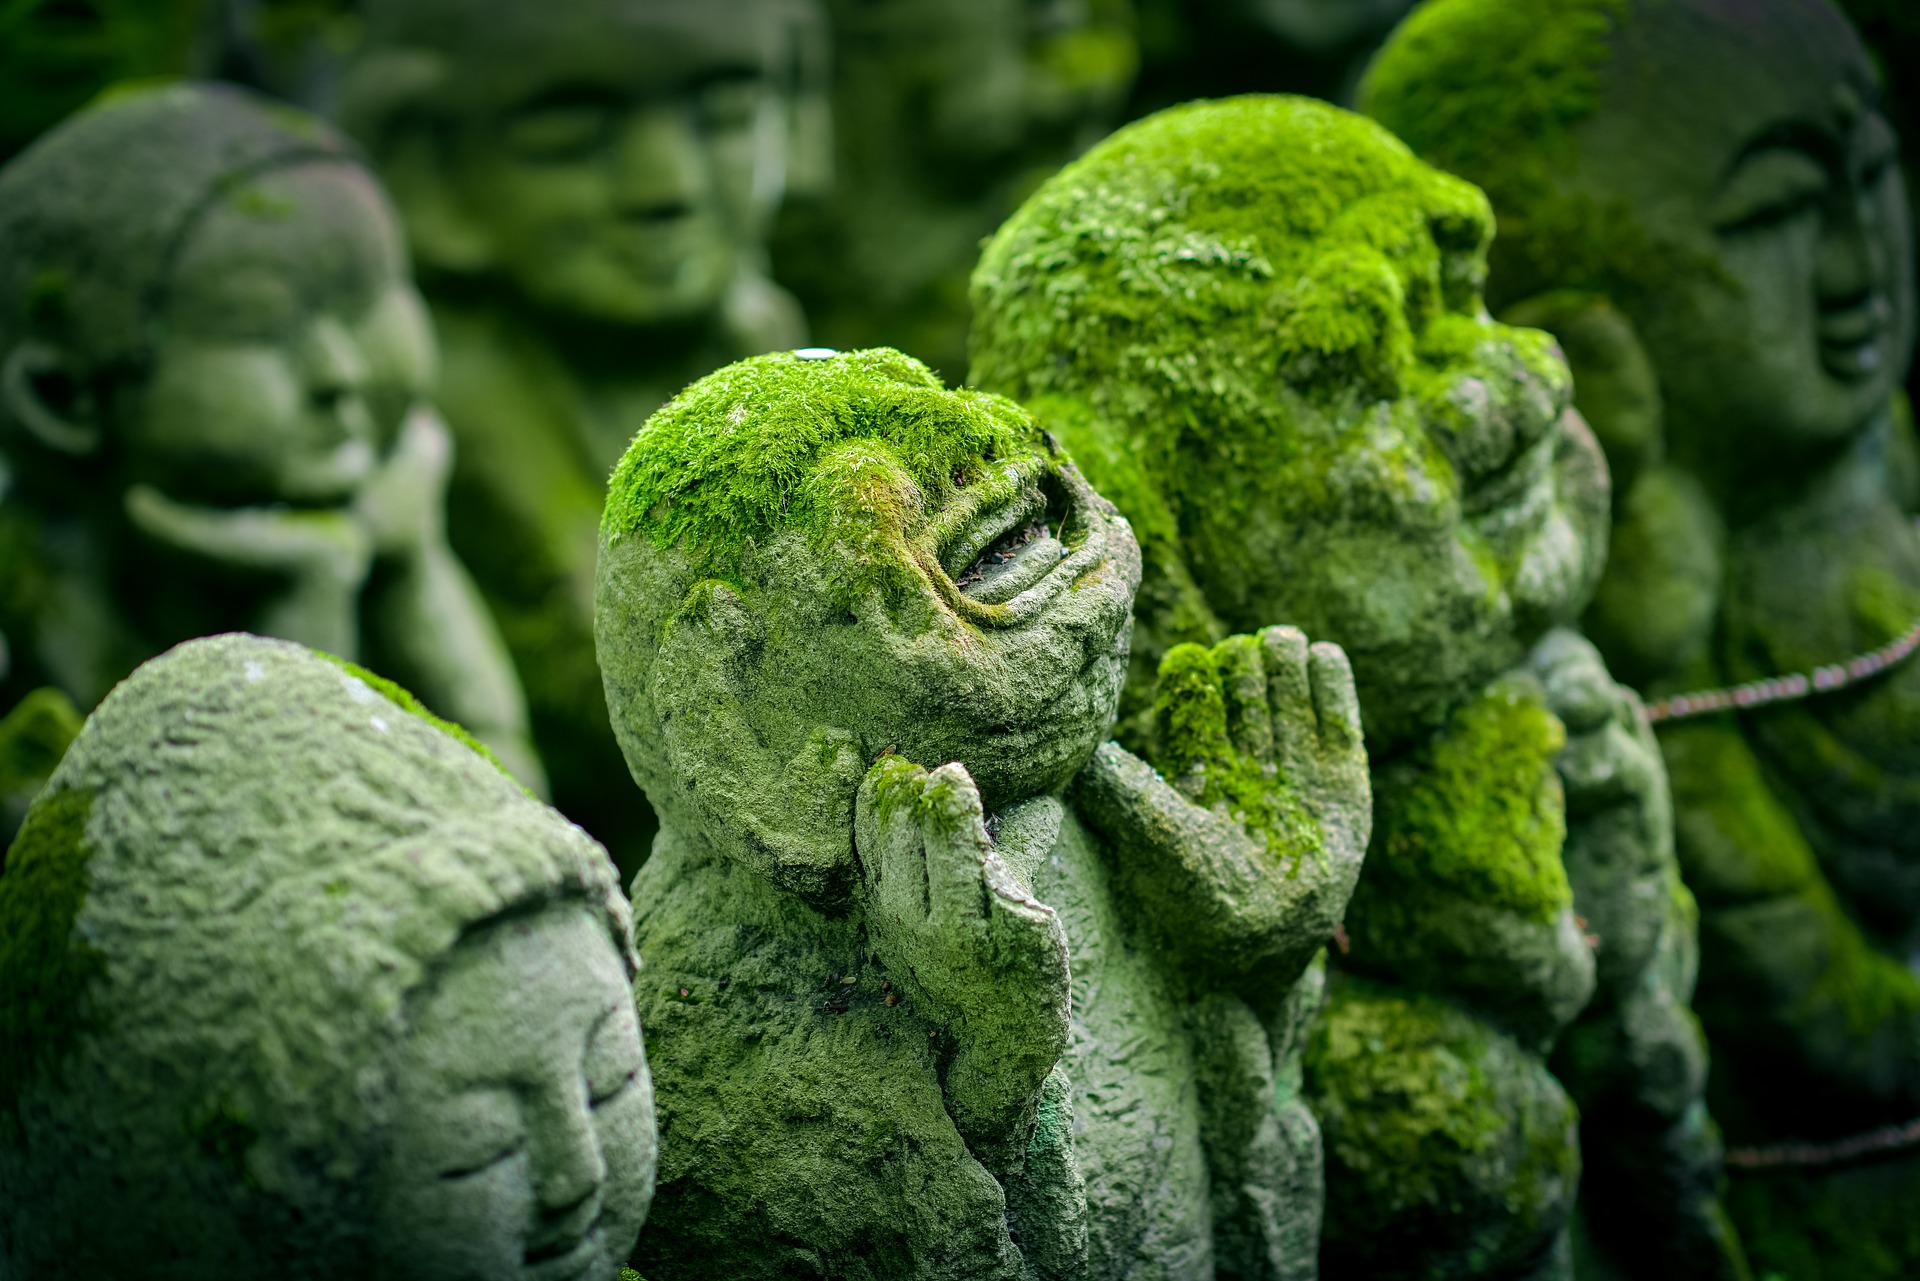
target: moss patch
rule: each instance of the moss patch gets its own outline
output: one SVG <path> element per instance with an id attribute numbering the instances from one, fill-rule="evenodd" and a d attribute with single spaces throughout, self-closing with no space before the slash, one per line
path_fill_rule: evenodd
<path id="1" fill-rule="evenodd" d="M 73 925 L 85 901 L 88 887 L 86 829 L 93 799 L 91 790 L 60 790 L 43 794 L 35 803 L 0 868 L 0 1119 L 0 1124 L 12 1125 L 19 1094 L 28 1081 L 65 1051 L 85 1025 L 85 988 L 106 966 L 98 951 L 73 935 Z"/>
<path id="2" fill-rule="evenodd" d="M 482 757 L 508 777 L 513 776 L 489 748 L 458 723 L 437 716 L 404 687 L 357 664 L 323 651 L 313 651 L 317 656 L 335 664 L 407 713 L 423 720 L 450 736 Z"/>
<path id="3" fill-rule="evenodd" d="M 1009 498 L 1018 484 L 1018 463 L 1044 458 L 1041 434 L 1025 411 L 998 396 L 948 391 L 927 367 L 888 348 L 810 359 L 782 352 L 737 362 L 695 383 L 648 419 L 613 472 L 602 522 L 603 536 L 611 540 L 638 533 L 662 547 L 681 545 L 704 572 L 724 576 L 736 570 L 747 548 L 783 528 L 805 528 L 817 546 L 840 543 L 849 566 L 840 585 L 849 597 L 904 585 L 911 570 L 904 538 L 918 516 L 936 509 L 960 487 L 1004 488 Z"/>
<path id="4" fill-rule="evenodd" d="M 8 839 L 33 798 L 53 772 L 83 725 L 83 719 L 64 692 L 51 686 L 32 691 L 0 721 L 0 839 Z"/>
<path id="5" fill-rule="evenodd" d="M 1458 710 L 1437 735 L 1419 749 L 1411 766 L 1376 775 L 1375 831 L 1362 883 L 1394 883 L 1394 897 L 1435 887 L 1543 924 L 1573 902 L 1560 851 L 1565 835 L 1564 811 L 1552 762 L 1565 741 L 1565 730 L 1525 682 L 1501 682 Z"/>

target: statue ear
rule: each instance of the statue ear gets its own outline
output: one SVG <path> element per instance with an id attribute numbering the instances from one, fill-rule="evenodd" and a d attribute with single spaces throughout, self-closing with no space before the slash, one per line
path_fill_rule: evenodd
<path id="1" fill-rule="evenodd" d="M 68 355 L 59 348 L 37 340 L 25 340 L 14 347 L 0 363 L 0 408 L 42 445 L 61 454 L 78 457 L 90 456 L 99 450 L 103 436 L 95 406 Z"/>
<path id="2" fill-rule="evenodd" d="M 762 681 L 758 660 L 763 646 L 761 622 L 730 587 L 710 579 L 695 586 L 666 627 L 650 680 L 650 697 L 660 722 L 673 783 L 695 816 L 709 845 L 817 906 L 830 907 L 845 902 L 854 887 L 853 801 L 868 762 L 853 734 L 831 726 L 812 726 L 802 743 L 770 743 L 756 705 L 773 693 Z"/>
<path id="3" fill-rule="evenodd" d="M 1575 404 L 1604 449 L 1612 478 L 1616 503 L 1630 491 L 1635 480 L 1660 461 L 1664 453 L 1663 408 L 1655 369 L 1629 318 L 1603 295 L 1576 291 L 1556 291 L 1529 298 L 1508 308 L 1500 318 L 1505 323 L 1550 331 L 1559 341 L 1573 374 Z"/>

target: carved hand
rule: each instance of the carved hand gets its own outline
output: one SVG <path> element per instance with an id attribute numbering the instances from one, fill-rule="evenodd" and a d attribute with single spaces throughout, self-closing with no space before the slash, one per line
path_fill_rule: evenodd
<path id="1" fill-rule="evenodd" d="M 1053 910 L 1039 902 L 997 854 L 985 827 L 979 793 L 964 767 L 954 762 L 930 772 L 897 757 L 883 757 L 868 772 L 857 796 L 855 842 L 866 892 L 866 916 L 875 951 L 907 995 L 957 1041 L 945 1080 L 949 1111 L 969 1144 L 990 1154 L 1022 1139 L 1044 1079 L 1066 1046 L 1070 984 L 1065 932 Z"/>
<path id="2" fill-rule="evenodd" d="M 1337 927 L 1357 879 L 1371 829 L 1371 790 L 1351 669 L 1338 646 L 1310 643 L 1295 627 L 1271 627 L 1256 635 L 1233 636 L 1210 651 L 1195 645 L 1176 646 L 1162 662 L 1155 702 L 1160 773 L 1113 743 L 1103 746 L 1075 783 L 1074 800 L 1088 822 L 1116 846 L 1123 878 L 1171 946 L 1222 972 L 1241 975 L 1254 969 L 1288 984 Z"/>
<path id="3" fill-rule="evenodd" d="M 360 492 L 353 510 L 366 527 L 378 556 L 407 556 L 444 541 L 445 494 L 454 456 L 450 430 L 431 408 L 417 405 L 409 414 L 390 454 Z"/>

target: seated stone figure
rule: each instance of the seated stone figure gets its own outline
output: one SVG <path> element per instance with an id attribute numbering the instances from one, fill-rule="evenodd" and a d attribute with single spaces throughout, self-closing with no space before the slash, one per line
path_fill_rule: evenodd
<path id="1" fill-rule="evenodd" d="M 1912 221 L 1871 58 L 1826 0 L 1510 3 L 1439 0 L 1412 17 L 1373 69 L 1366 106 L 1428 158 L 1486 186 L 1512 243 L 1496 247 L 1489 297 L 1508 314 L 1557 330 L 1572 357 L 1577 391 L 1617 475 L 1612 555 L 1586 624 L 1616 671 L 1658 698 L 1843 665 L 1910 632 L 1920 620 L 1920 460 L 1900 386 L 1911 359 L 1914 331 Z M 1920 667 L 1868 661 L 1826 693 L 1834 671 L 1792 689 L 1812 697 L 1665 723 L 1659 738 L 1673 782 L 1680 864 L 1702 908 L 1699 1011 L 1714 1049 L 1714 1110 L 1738 1146 L 1730 1203 L 1760 1270 L 1807 1278 L 1909 1276 L 1920 1253 L 1920 1158 L 1836 1164 L 1834 1143 L 1920 1114 L 1920 814 Z M 1626 1235 L 1641 1234 L 1642 1209 L 1627 1195 Z M 1799 1153 L 1766 1151 L 1789 1140 L 1812 1143 Z"/>
<path id="2" fill-rule="evenodd" d="M 637 999 L 653 1040 L 663 1144 L 658 1220 L 635 1260 L 648 1275 L 912 1277 L 1312 1277 L 1320 1197 L 1319 1135 L 1299 1096 L 1299 1046 L 1322 987 L 1316 956 L 1344 910 L 1368 831 L 1367 772 L 1345 656 L 1284 627 L 1170 655 L 1160 693 L 1168 780 L 1106 738 L 1124 674 L 1138 553 L 1131 530 L 1022 410 L 1002 398 L 947 390 L 923 364 L 880 350 L 760 356 L 703 378 L 648 422 L 613 477 L 605 519 L 595 628 L 614 722 L 636 778 L 660 806 L 662 833 L 633 887 L 637 943 L 649 960 Z"/>
<path id="3" fill-rule="evenodd" d="M 1582 1163 L 1574 1103 L 1548 1069 L 1544 1054 L 1601 983 L 1630 995 L 1604 1017 L 1608 1064 L 1665 1110 L 1651 1147 L 1693 1142 L 1704 1063 L 1685 1007 L 1692 936 L 1672 864 L 1664 776 L 1635 704 L 1582 639 L 1560 627 L 1581 608 L 1603 563 L 1608 483 L 1598 447 L 1569 404 L 1569 373 L 1548 335 L 1492 324 L 1480 304 L 1492 218 L 1480 192 L 1422 164 L 1375 124 L 1308 99 L 1250 96 L 1172 109 L 1122 130 L 1042 187 L 990 243 L 975 276 L 974 379 L 1023 400 L 1140 531 L 1144 558 L 1125 737 L 1152 750 L 1158 728 L 1140 692 L 1159 657 L 1268 619 L 1337 639 L 1352 657 L 1374 777 L 1372 845 L 1347 918 L 1330 1005 L 1308 1055 L 1309 1088 L 1327 1137 L 1328 1199 L 1322 1266 L 1330 1277 L 1567 1276 L 1567 1226 Z"/>
<path id="4" fill-rule="evenodd" d="M 314 119 L 225 86 L 181 84 L 120 94 L 74 117 L 0 172 L 0 693 L 8 707 L 37 687 L 56 686 L 86 710 L 141 661 L 185 638 L 244 627 L 364 660 L 409 682 L 433 708 L 467 723 L 530 787 L 544 787 L 517 678 L 483 602 L 445 540 L 443 498 L 450 448 L 446 431 L 423 404 L 434 363 L 434 345 L 387 202 L 343 141 Z"/>
<path id="5" fill-rule="evenodd" d="M 449 501 L 451 543 L 473 568 L 528 684 L 535 736 L 556 780 L 556 804 L 603 839 L 629 872 L 644 858 L 653 816 L 633 792 L 609 729 L 592 643 L 593 574 L 606 476 L 644 420 L 678 388 L 732 359 L 805 341 L 799 308 L 764 275 L 763 244 L 787 171 L 794 34 L 818 23 L 809 0 L 368 0 L 362 45 L 341 86 L 340 119 L 370 151 L 403 216 L 445 354 L 439 400 L 458 443 Z"/>
<path id="6" fill-rule="evenodd" d="M 650 1082 L 630 990 L 637 963 L 613 865 L 584 833 L 526 794 L 458 730 L 382 679 L 282 641 L 233 634 L 189 642 L 142 666 L 97 708 L 31 811 L 0 873 L 0 1271 L 22 1280 L 87 1276 L 467 1279 L 518 1275 L 614 1278 L 647 1213 L 656 1153 Z"/>

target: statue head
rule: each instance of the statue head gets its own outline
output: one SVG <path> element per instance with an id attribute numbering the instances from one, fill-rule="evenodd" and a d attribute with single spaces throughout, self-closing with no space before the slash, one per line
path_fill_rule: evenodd
<path id="1" fill-rule="evenodd" d="M 289 643 L 232 634 L 188 643 L 143 666 L 98 707 L 30 812 L 0 876 L 0 1261 L 18 1278 L 136 1270 L 169 1277 L 261 1275 L 437 1278 L 612 1275 L 633 1244 L 651 1198 L 655 1147 L 651 1089 L 632 1001 L 628 912 L 605 852 L 389 684 Z"/>
<path id="2" fill-rule="evenodd" d="M 401 208 L 422 269 L 449 277 L 498 280 L 522 299 L 558 316 L 621 326 L 681 324 L 715 314 L 742 273 L 757 269 L 767 225 L 782 195 L 791 134 L 788 114 L 798 43 L 816 20 L 809 0 L 565 0 L 537 5 L 510 0 L 370 0 L 363 47 L 342 88 L 341 117 L 370 150 Z"/>
<path id="3" fill-rule="evenodd" d="M 0 171 L 0 422 L 15 460 L 87 475 L 89 485 L 150 483 L 179 498 L 215 503 L 329 505 L 352 498 L 432 377 L 435 349 L 395 220 L 377 185 L 342 139 L 308 115 L 227 86 L 184 83 L 112 95 L 68 121 Z"/>
<path id="4" fill-rule="evenodd" d="M 1131 531 L 1023 410 L 1000 397 L 947 390 L 925 366 L 890 349 L 834 354 L 818 350 L 753 357 L 701 379 L 648 420 L 613 475 L 602 527 L 595 632 L 613 725 L 633 773 L 668 824 L 705 840 L 807 897 L 829 901 L 849 888 L 853 795 L 870 761 L 892 750 L 914 761 L 963 762 L 991 810 L 1067 782 L 1108 732 L 1127 662 L 1127 622 L 1139 566 Z"/>
<path id="5" fill-rule="evenodd" d="M 1368 72 L 1362 108 L 1401 135 L 1424 158 L 1484 186 L 1502 220 L 1492 279 L 1497 306 L 1560 289 L 1607 297 L 1635 329 L 1659 384 L 1670 451 L 1708 477 L 1737 485 L 1758 471 L 1779 472 L 1851 438 L 1880 413 L 1904 378 L 1914 339 L 1912 227 L 1874 65 L 1842 14 L 1825 0 L 1431 0 L 1405 21 Z"/>
<path id="6" fill-rule="evenodd" d="M 1248 97 L 1176 107 L 1120 131 L 1044 185 L 989 243 L 974 277 L 973 380 L 1022 400 L 1060 437 L 1139 530 L 1145 561 L 1135 668 L 1144 689 L 1165 647 L 1287 621 L 1343 646 L 1352 660 L 1371 743 L 1388 746 L 1439 720 L 1585 602 L 1606 544 L 1606 474 L 1590 435 L 1568 407 L 1569 374 L 1548 335 L 1491 323 L 1480 300 L 1493 219 L 1479 191 L 1423 164 L 1372 122 L 1306 98 Z"/>

